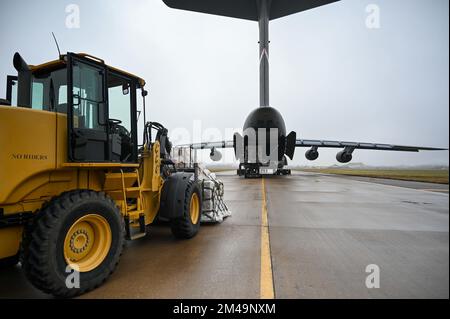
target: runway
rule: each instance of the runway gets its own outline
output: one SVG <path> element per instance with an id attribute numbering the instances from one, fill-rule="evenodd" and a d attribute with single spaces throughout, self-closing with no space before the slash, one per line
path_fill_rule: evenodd
<path id="1" fill-rule="evenodd" d="M 449 298 L 449 194 L 411 188 L 411 184 L 394 182 L 395 186 L 335 176 L 307 173 L 295 173 L 291 176 L 259 179 L 242 179 L 230 173 L 220 175 L 225 184 L 225 199 L 234 215 L 219 225 L 203 225 L 195 238 L 185 241 L 174 240 L 167 225 L 154 226 L 146 238 L 128 243 L 117 270 L 104 285 L 81 298 L 256 298 L 272 296 L 276 298 Z M 18 267 L 0 271 L 0 298 L 49 298 L 29 285 Z M 376 264 L 379 269 L 379 288 L 367 288 L 366 283 L 366 266 Z"/>

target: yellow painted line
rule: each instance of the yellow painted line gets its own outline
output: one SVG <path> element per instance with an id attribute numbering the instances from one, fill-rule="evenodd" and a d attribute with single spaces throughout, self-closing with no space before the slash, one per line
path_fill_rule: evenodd
<path id="1" fill-rule="evenodd" d="M 268 221 L 266 196 L 265 181 L 262 177 L 262 197 L 261 240 L 261 253 L 260 288 L 260 299 L 274 299 L 274 290 L 271 258 L 269 228 Z"/>

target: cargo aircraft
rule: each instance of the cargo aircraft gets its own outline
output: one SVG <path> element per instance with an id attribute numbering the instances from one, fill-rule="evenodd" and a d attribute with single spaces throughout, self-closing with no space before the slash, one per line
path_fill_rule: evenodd
<path id="1" fill-rule="evenodd" d="M 298 138 L 295 131 L 287 132 L 284 120 L 279 111 L 269 105 L 269 22 L 272 20 L 339 1 L 340 0 L 162 0 L 168 7 L 185 10 L 249 20 L 258 22 L 259 27 L 260 93 L 260 106 L 252 111 L 246 118 L 243 128 L 243 135 L 235 133 L 232 140 L 227 141 L 196 143 L 188 145 L 192 150 L 209 149 L 211 159 L 217 161 L 221 159 L 221 154 L 218 149 L 227 148 L 234 148 L 235 154 L 240 163 L 237 171 L 238 175 L 248 177 L 260 177 L 267 174 L 280 175 L 287 175 L 291 173 L 289 169 L 285 168 L 287 164 L 287 157 L 292 160 L 296 147 L 304 147 L 308 148 L 305 154 L 306 159 L 313 161 L 319 157 L 319 148 L 335 148 L 340 149 L 336 156 L 336 160 L 341 163 L 351 162 L 353 153 L 356 149 L 373 150 L 415 152 L 424 151 L 447 150 L 442 148 L 407 146 L 388 144 L 306 139 Z"/>

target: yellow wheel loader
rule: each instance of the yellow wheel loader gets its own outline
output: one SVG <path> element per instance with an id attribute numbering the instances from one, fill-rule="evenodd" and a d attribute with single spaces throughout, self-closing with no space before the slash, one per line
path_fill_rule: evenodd
<path id="1" fill-rule="evenodd" d="M 0 101 L 0 266 L 13 265 L 20 262 L 27 277 L 34 286 L 47 293 L 60 297 L 71 297 L 84 293 L 101 285 L 116 268 L 126 239 L 131 240 L 145 236 L 147 226 L 159 218 L 170 220 L 173 234 L 179 238 L 192 238 L 199 231 L 202 208 L 202 192 L 194 169 L 178 171 L 170 158 L 171 145 L 165 127 L 155 122 L 145 122 L 145 80 L 105 64 L 103 60 L 87 54 L 66 53 L 57 60 L 38 65 L 28 65 L 17 52 L 12 63 L 19 74 L 7 77 L 7 97 Z M 142 99 L 144 110 L 143 144 L 138 146 L 138 101 Z M 79 276 L 79 286 L 67 285 L 67 277 L 76 271 Z"/>

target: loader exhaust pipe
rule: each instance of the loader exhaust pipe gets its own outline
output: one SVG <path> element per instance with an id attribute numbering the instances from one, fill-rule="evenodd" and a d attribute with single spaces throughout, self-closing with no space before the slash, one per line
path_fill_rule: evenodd
<path id="1" fill-rule="evenodd" d="M 18 52 L 17 51 L 14 55 L 13 60 L 13 64 L 15 68 L 18 72 L 25 71 L 30 71 L 28 64 L 27 64 Z"/>
<path id="2" fill-rule="evenodd" d="M 18 83 L 17 102 L 18 106 L 23 107 L 31 108 L 31 71 L 28 65 L 18 52 L 15 52 L 13 59 L 13 64 L 18 73 Z"/>

